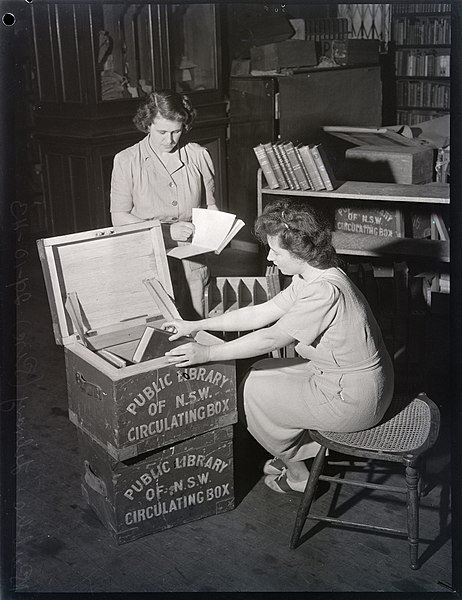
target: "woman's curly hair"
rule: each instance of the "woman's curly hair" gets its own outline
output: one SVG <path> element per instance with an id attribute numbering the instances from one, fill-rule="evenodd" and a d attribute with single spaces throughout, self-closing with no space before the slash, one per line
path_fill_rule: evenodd
<path id="1" fill-rule="evenodd" d="M 332 243 L 332 236 L 330 224 L 321 211 L 302 201 L 287 199 L 277 199 L 267 204 L 263 212 L 257 219 L 255 223 L 255 235 L 262 243 L 267 244 L 267 236 L 278 237 L 280 246 L 288 251 L 294 256 L 317 268 L 324 269 L 338 265 L 338 259 Z"/>
<path id="2" fill-rule="evenodd" d="M 197 112 L 193 107 L 189 98 L 170 89 L 162 89 L 151 92 L 141 103 L 135 115 L 133 121 L 137 128 L 144 133 L 148 133 L 149 129 L 155 118 L 159 116 L 167 120 L 176 121 L 183 123 L 184 130 L 189 131 L 196 116 Z"/>

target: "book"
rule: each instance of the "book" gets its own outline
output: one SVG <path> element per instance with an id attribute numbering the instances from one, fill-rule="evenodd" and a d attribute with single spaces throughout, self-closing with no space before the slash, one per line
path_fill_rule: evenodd
<path id="1" fill-rule="evenodd" d="M 326 190 L 329 191 L 333 190 L 337 185 L 333 171 L 326 153 L 321 143 L 316 145 L 310 146 L 310 149 L 317 166 Z"/>
<path id="2" fill-rule="evenodd" d="M 264 143 L 263 146 L 273 171 L 276 177 L 280 189 L 286 189 L 290 187 L 285 177 L 281 167 L 276 156 L 275 152 L 271 143 Z"/>
<path id="3" fill-rule="evenodd" d="M 127 366 L 127 360 L 117 355 L 106 349 L 101 349 L 96 351 L 97 354 L 106 360 L 111 364 L 116 367 L 121 368 Z"/>
<path id="4" fill-rule="evenodd" d="M 395 349 L 394 341 L 395 321 L 394 273 L 393 265 L 374 265 L 373 268 L 375 281 L 377 286 L 378 302 L 378 312 L 376 316 L 386 347 L 389 353 L 390 357 L 394 357 Z"/>
<path id="5" fill-rule="evenodd" d="M 153 327 L 147 326 L 135 350 L 132 358 L 132 362 L 137 363 L 165 356 L 166 352 L 176 347 L 191 341 L 193 341 L 193 338 L 188 336 L 183 336 L 177 340 L 170 341 L 168 337 L 172 336 L 172 332 Z"/>
<path id="6" fill-rule="evenodd" d="M 296 178 L 301 189 L 305 191 L 311 188 L 303 170 L 296 153 L 294 144 L 290 141 L 287 142 L 283 143 L 284 148 L 289 161 L 293 169 Z"/>
<path id="7" fill-rule="evenodd" d="M 407 342 L 409 325 L 409 268 L 406 262 L 402 261 L 393 265 L 394 310 L 394 349 L 393 356 L 395 365 L 404 364 L 408 356 L 408 346 Z"/>
<path id="8" fill-rule="evenodd" d="M 209 252 L 214 252 L 218 255 L 245 224 L 233 214 L 222 211 L 199 208 L 192 208 L 192 223 L 194 226 L 194 232 L 191 243 L 173 248 L 166 255 L 181 259 Z"/>
<path id="9" fill-rule="evenodd" d="M 303 144 L 298 144 L 294 149 L 305 176 L 307 180 L 309 185 L 309 189 L 314 189 L 313 186 L 310 175 L 307 170 L 304 162 L 300 154 L 300 148 Z"/>
<path id="10" fill-rule="evenodd" d="M 283 173 L 289 189 L 294 189 L 293 187 L 291 178 L 286 164 L 282 156 L 281 151 L 278 145 L 276 144 L 272 144 L 273 149 L 279 164 L 281 168 Z"/>
<path id="11" fill-rule="evenodd" d="M 317 191 L 324 189 L 324 184 L 315 162 L 313 157 L 308 146 L 304 145 L 299 148 L 299 152 L 301 157 L 310 176 L 312 184 L 314 190 Z"/>
<path id="12" fill-rule="evenodd" d="M 299 190 L 301 189 L 292 166 L 291 162 L 290 162 L 283 142 L 281 142 L 276 145 L 279 147 L 281 157 L 286 167 L 289 174 L 290 179 L 291 189 L 295 190 Z"/>
<path id="13" fill-rule="evenodd" d="M 268 185 L 270 189 L 277 189 L 279 186 L 278 181 L 274 172 L 271 165 L 264 147 L 262 144 L 260 144 L 253 148 L 255 155 L 259 163 Z"/>
<path id="14" fill-rule="evenodd" d="M 364 285 L 364 294 L 369 305 L 375 317 L 378 318 L 378 309 L 379 303 L 378 292 L 378 288 L 376 280 L 374 276 L 374 272 L 372 264 L 368 263 L 361 263 L 361 268 Z"/>

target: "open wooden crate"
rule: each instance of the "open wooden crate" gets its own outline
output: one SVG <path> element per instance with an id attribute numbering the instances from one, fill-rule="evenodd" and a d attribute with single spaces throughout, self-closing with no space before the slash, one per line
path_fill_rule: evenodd
<path id="1" fill-rule="evenodd" d="M 157 220 L 115 228 L 108 228 L 38 240 L 38 247 L 50 305 L 56 342 L 64 345 L 70 420 L 99 444 L 116 460 L 123 460 L 235 422 L 237 418 L 236 401 L 235 365 L 233 361 L 218 362 L 187 368 L 178 368 L 169 364 L 164 356 L 145 362 L 130 365 L 130 358 L 147 325 L 159 326 L 166 320 L 179 316 L 172 299 L 173 293 L 160 224 Z M 195 339 L 205 344 L 221 343 L 220 339 L 201 331 Z M 122 357 L 122 364 L 113 357 Z"/>

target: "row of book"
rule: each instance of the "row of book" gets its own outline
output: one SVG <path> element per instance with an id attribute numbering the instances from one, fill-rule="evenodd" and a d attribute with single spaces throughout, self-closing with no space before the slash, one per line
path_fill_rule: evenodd
<path id="1" fill-rule="evenodd" d="M 330 191 L 336 187 L 336 181 L 328 158 L 321 144 L 295 144 L 292 141 L 260 144 L 253 148 L 255 154 L 270 189 L 312 190 L 316 191 L 325 190 Z"/>
<path id="2" fill-rule="evenodd" d="M 437 118 L 441 117 L 445 113 L 437 112 L 425 111 L 421 112 L 417 110 L 398 110 L 396 114 L 397 114 L 396 122 L 400 125 L 407 125 L 411 126 Z"/>
<path id="3" fill-rule="evenodd" d="M 398 4 L 392 5 L 394 14 L 421 13 L 444 12 L 451 12 L 451 3 L 408 3 L 406 4 Z"/>
<path id="4" fill-rule="evenodd" d="M 450 86 L 445 83 L 437 83 L 430 81 L 398 81 L 396 88 L 396 97 L 398 106 L 406 106 L 436 108 L 449 109 L 450 105 Z"/>
<path id="5" fill-rule="evenodd" d="M 307 19 L 305 22 L 305 40 L 317 41 L 336 39 L 346 39 L 349 35 L 349 20 L 346 18 L 336 18 L 325 18 Z"/>
<path id="6" fill-rule="evenodd" d="M 415 44 L 422 45 L 438 45 L 451 43 L 451 29 L 450 16 L 444 17 L 404 17 L 396 19 L 393 24 L 393 39 L 397 45 L 411 45 Z"/>
<path id="7" fill-rule="evenodd" d="M 423 50 L 398 50 L 395 54 L 395 59 L 396 75 L 401 76 L 442 77 L 450 77 L 450 55 L 446 53 L 440 54 L 435 51 Z"/>

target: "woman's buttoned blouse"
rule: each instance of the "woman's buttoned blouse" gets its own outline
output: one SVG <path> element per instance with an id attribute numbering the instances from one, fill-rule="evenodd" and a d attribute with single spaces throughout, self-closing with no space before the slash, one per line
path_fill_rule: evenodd
<path id="1" fill-rule="evenodd" d="M 212 161 L 207 149 L 196 143 L 189 143 L 181 146 L 169 156 L 169 160 L 166 166 L 152 149 L 149 143 L 149 135 L 142 140 L 117 154 L 114 158 L 111 185 L 111 212 L 128 212 L 143 220 L 155 218 L 163 222 L 191 221 L 192 215 L 192 208 L 200 206 L 204 196 L 207 206 L 215 204 L 214 170 Z"/>

